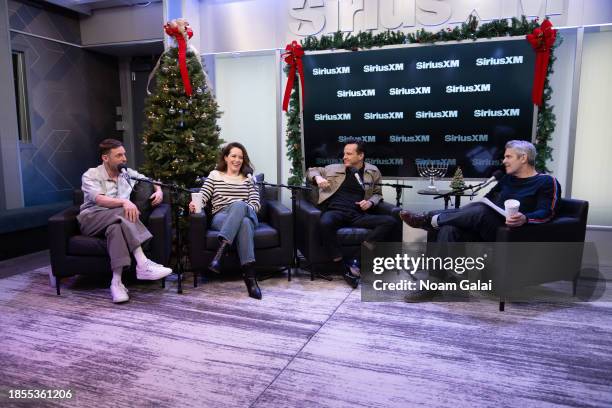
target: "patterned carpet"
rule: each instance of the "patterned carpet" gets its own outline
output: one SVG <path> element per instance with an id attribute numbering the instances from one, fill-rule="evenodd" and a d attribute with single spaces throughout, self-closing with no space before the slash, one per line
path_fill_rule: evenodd
<path id="1" fill-rule="evenodd" d="M 79 278 L 67 281 L 59 298 L 49 285 L 48 266 L 0 279 L 0 406 L 167 407 L 304 407 L 515 406 L 612 406 L 612 303 L 606 298 L 593 303 L 510 304 L 501 314 L 493 297 L 466 303 L 366 303 L 341 280 L 310 282 L 306 273 L 289 282 L 279 276 L 261 283 L 264 299 L 258 302 L 247 297 L 242 281 L 215 281 L 193 289 L 189 280 L 184 295 L 178 295 L 172 280 L 164 290 L 156 283 L 129 284 L 131 302 L 114 306 L 104 285 Z M 70 400 L 19 401 L 7 399 L 8 389 L 72 389 L 76 397 Z"/>

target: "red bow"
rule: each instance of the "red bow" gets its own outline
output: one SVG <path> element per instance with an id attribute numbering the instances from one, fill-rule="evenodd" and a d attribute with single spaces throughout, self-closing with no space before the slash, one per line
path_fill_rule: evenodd
<path id="1" fill-rule="evenodd" d="M 192 89 L 186 62 L 186 40 L 193 37 L 193 32 L 189 25 L 185 25 L 184 33 L 177 24 L 166 23 L 164 26 L 165 32 L 176 40 L 179 51 L 179 65 L 181 76 L 183 82 L 186 95 L 191 97 L 192 93 Z"/>
<path id="2" fill-rule="evenodd" d="M 542 106 L 542 97 L 546 75 L 550 57 L 551 50 L 556 38 L 556 30 L 553 29 L 550 20 L 546 19 L 541 25 L 540 27 L 534 29 L 532 34 L 528 34 L 526 38 L 536 53 L 536 61 L 533 86 L 532 91 L 532 100 L 535 105 Z"/>
<path id="3" fill-rule="evenodd" d="M 297 70 L 299 74 L 301 86 L 301 98 L 303 104 L 304 86 L 304 77 L 302 59 L 301 59 L 304 54 L 304 50 L 296 40 L 286 46 L 286 52 L 281 56 L 284 57 L 285 63 L 289 65 L 288 77 L 283 100 L 283 111 L 287 111 L 290 97 L 293 87 L 295 79 L 296 71 Z"/>

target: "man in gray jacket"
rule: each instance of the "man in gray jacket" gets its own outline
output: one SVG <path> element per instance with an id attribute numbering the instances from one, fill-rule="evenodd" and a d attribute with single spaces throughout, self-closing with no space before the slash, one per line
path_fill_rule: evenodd
<path id="1" fill-rule="evenodd" d="M 377 167 L 365 162 L 365 147 L 363 142 L 347 142 L 344 147 L 343 164 L 332 164 L 325 167 L 317 167 L 309 168 L 307 172 L 307 180 L 317 185 L 319 190 L 318 206 L 323 210 L 320 221 L 321 233 L 321 239 L 325 247 L 329 249 L 333 261 L 340 264 L 343 258 L 337 238 L 337 230 L 344 227 L 366 228 L 371 230 L 363 243 L 367 248 L 373 248 L 373 242 L 385 240 L 398 221 L 390 215 L 377 215 L 367 212 L 382 201 L 382 188 L 377 184 L 381 182 L 382 176 Z M 356 288 L 360 274 L 358 253 L 353 258 L 347 260 L 345 277 L 348 283 Z"/>
<path id="2" fill-rule="evenodd" d="M 99 146 L 102 162 L 99 166 L 89 169 L 82 175 L 82 190 L 84 194 L 84 202 L 81 206 L 78 218 L 82 234 L 90 236 L 105 236 L 113 274 L 110 289 L 114 304 L 129 301 L 127 290 L 121 281 L 123 269 L 131 264 L 131 253 L 137 262 L 136 271 L 137 278 L 143 280 L 157 280 L 171 274 L 172 270 L 156 263 L 146 257 L 140 245 L 153 237 L 139 218 L 140 212 L 134 203 L 129 200 L 134 182 L 121 174 L 119 168 L 127 163 L 126 153 L 122 143 L 114 139 L 104 139 Z M 156 206 L 162 202 L 163 194 L 159 186 L 155 186 L 155 192 L 151 195 L 152 205 Z M 141 178 L 145 176 L 129 168 L 125 171 L 129 176 Z"/>

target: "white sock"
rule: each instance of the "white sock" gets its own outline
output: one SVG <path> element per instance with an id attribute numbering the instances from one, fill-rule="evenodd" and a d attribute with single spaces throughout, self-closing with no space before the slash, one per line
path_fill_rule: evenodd
<path id="1" fill-rule="evenodd" d="M 148 259 L 145 255 L 141 247 L 137 247 L 133 252 L 133 254 L 137 263 L 139 266 L 143 266 L 148 260 Z"/>
<path id="2" fill-rule="evenodd" d="M 439 214 L 437 214 L 433 216 L 431 220 L 431 225 L 436 229 L 440 228 L 439 227 L 438 220 Z"/>
<path id="3" fill-rule="evenodd" d="M 112 285 L 118 285 L 122 283 L 122 275 L 123 267 L 122 267 L 115 269 L 112 271 L 113 273 L 111 284 Z"/>

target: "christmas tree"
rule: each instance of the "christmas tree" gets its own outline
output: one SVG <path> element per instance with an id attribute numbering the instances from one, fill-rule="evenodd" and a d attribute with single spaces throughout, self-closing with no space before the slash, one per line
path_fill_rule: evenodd
<path id="1" fill-rule="evenodd" d="M 196 178 L 207 175 L 214 167 L 221 142 L 217 120 L 220 116 L 217 104 L 207 83 L 200 57 L 192 47 L 187 47 L 187 41 L 193 34 L 187 22 L 181 18 L 170 22 L 164 26 L 166 32 L 176 40 L 178 46 L 170 48 L 162 54 L 155 72 L 155 91 L 148 96 L 145 105 L 145 113 L 146 121 L 142 138 L 145 162 L 141 170 L 150 177 L 189 188 L 197 185 Z"/>
<path id="2" fill-rule="evenodd" d="M 465 187 L 465 183 L 464 178 L 462 171 L 460 167 L 457 167 L 449 187 L 453 190 L 457 190 L 461 189 Z"/>

